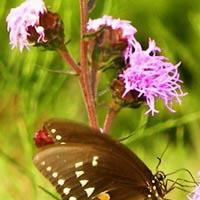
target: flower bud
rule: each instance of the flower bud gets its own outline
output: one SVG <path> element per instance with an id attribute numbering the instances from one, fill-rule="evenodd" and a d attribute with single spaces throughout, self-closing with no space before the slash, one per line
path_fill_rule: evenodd
<path id="1" fill-rule="evenodd" d="M 64 43 L 64 36 L 63 23 L 58 15 L 47 10 L 43 0 L 27 0 L 17 7 L 12 9 L 7 17 L 6 21 L 7 21 L 8 30 L 10 33 L 10 43 L 12 46 L 12 48 L 19 47 L 21 52 L 24 48 L 29 48 L 30 45 L 43 46 L 49 49 L 53 49 L 60 48 Z"/>
<path id="2" fill-rule="evenodd" d="M 143 97 L 138 97 L 139 92 L 131 90 L 132 91 L 130 91 L 124 95 L 125 89 L 125 85 L 122 79 L 116 79 L 112 82 L 111 87 L 112 96 L 114 100 L 114 101 L 123 107 L 127 107 L 136 108 L 140 107 L 140 106 L 145 100 L 146 99 L 142 96 Z"/>
<path id="3" fill-rule="evenodd" d="M 28 39 L 29 41 L 35 43 L 36 46 L 42 46 L 48 49 L 56 49 L 62 47 L 64 43 L 64 28 L 63 23 L 58 14 L 48 11 L 40 15 L 39 25 L 44 28 L 45 41 L 40 41 L 39 38 L 40 37 L 39 35 L 34 28 L 30 27 L 28 29 L 28 34 L 29 32 Z"/>
<path id="4" fill-rule="evenodd" d="M 125 21 L 117 19 L 112 19 L 112 17 L 108 16 L 104 16 L 104 17 L 94 20 L 89 20 L 88 25 L 88 35 L 90 36 L 88 42 L 89 61 L 94 63 L 98 68 L 103 69 L 111 67 L 120 68 L 124 67 L 124 52 L 127 50 L 129 43 L 130 38 L 133 39 L 136 29 L 132 26 L 131 26 L 129 21 Z"/>
<path id="5" fill-rule="evenodd" d="M 93 38 L 94 39 L 89 40 L 88 45 L 89 62 L 95 62 L 98 66 L 98 68 L 105 69 L 103 68 L 113 67 L 117 68 L 122 67 L 121 64 L 123 61 L 123 51 L 126 49 L 127 45 L 127 41 L 123 38 L 122 37 L 121 31 L 120 29 L 116 30 L 114 30 L 110 27 L 102 27 L 102 28 L 99 32 L 93 33 L 95 34 Z M 92 31 L 89 32 L 92 33 Z"/>

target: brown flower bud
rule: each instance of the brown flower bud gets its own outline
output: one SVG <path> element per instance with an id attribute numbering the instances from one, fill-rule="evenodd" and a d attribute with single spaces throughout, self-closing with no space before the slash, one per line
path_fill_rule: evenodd
<path id="1" fill-rule="evenodd" d="M 134 108 L 138 108 L 145 100 L 145 98 L 143 97 L 138 97 L 138 94 L 140 94 L 136 91 L 129 91 L 125 96 L 124 94 L 125 90 L 125 86 L 123 80 L 119 79 L 116 79 L 112 82 L 111 87 L 112 95 L 114 99 L 114 101 L 121 105 L 122 107 L 126 106 Z"/>
<path id="2" fill-rule="evenodd" d="M 100 27 L 99 31 L 94 32 L 90 31 L 90 35 L 91 34 L 93 33 L 94 37 L 91 37 L 88 43 L 88 47 L 89 59 L 90 62 L 95 62 L 98 67 L 99 68 L 103 68 L 114 67 L 119 68 L 124 67 L 123 51 L 126 49 L 127 45 L 127 40 L 122 37 L 122 31 L 121 29 L 117 29 L 113 30 L 111 27 L 103 26 L 101 27 Z"/>
<path id="3" fill-rule="evenodd" d="M 29 35 L 28 38 L 29 41 L 35 43 L 36 46 L 43 46 L 48 49 L 53 50 L 62 47 L 64 43 L 64 30 L 63 23 L 58 14 L 48 11 L 41 14 L 40 15 L 40 20 L 39 25 L 44 28 L 45 41 L 40 41 L 39 39 L 39 35 L 36 31 L 34 27 L 29 27 L 28 30 Z"/>

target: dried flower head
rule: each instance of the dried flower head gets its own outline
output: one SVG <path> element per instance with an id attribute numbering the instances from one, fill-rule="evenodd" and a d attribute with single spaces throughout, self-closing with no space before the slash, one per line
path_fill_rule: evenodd
<path id="1" fill-rule="evenodd" d="M 44 29 L 39 23 L 40 19 L 40 15 L 46 12 L 46 8 L 44 3 L 43 0 L 26 0 L 26 1 L 22 3 L 19 7 L 11 9 L 11 10 L 6 20 L 7 22 L 8 31 L 10 32 L 10 45 L 11 43 L 13 49 L 18 46 L 21 52 L 23 48 L 27 48 L 30 44 L 29 40 L 28 39 L 29 34 L 28 30 L 30 29 L 34 29 L 38 35 L 38 42 L 43 41 L 41 42 L 45 42 L 45 38 Z"/>
<path id="2" fill-rule="evenodd" d="M 188 195 L 188 200 L 200 200 L 200 186 L 197 186 L 193 192 Z"/>
<path id="3" fill-rule="evenodd" d="M 124 96 L 131 91 L 138 91 L 138 98 L 143 97 L 145 100 L 149 108 L 146 113 L 150 113 L 150 111 L 153 116 L 154 114 L 160 112 L 155 109 L 155 102 L 157 98 L 162 99 L 165 105 L 171 112 L 176 112 L 172 108 L 172 103 L 175 99 L 180 105 L 181 102 L 180 97 L 185 95 L 181 89 L 180 83 L 182 83 L 179 77 L 178 68 L 180 63 L 174 65 L 168 61 L 166 57 L 158 55 L 160 53 L 160 49 L 158 48 L 153 40 L 149 40 L 149 47 L 145 50 L 143 50 L 139 42 L 134 41 L 133 46 L 133 52 L 128 56 L 127 63 L 127 67 L 118 77 L 123 79 L 125 85 L 125 89 Z"/>

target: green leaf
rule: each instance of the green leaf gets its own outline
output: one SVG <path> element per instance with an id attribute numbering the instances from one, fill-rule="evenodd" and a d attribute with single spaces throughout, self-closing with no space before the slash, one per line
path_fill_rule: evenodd
<path id="1" fill-rule="evenodd" d="M 39 185 L 38 187 L 50 196 L 54 199 L 59 200 L 60 200 L 60 199 L 50 192 L 43 187 Z"/>

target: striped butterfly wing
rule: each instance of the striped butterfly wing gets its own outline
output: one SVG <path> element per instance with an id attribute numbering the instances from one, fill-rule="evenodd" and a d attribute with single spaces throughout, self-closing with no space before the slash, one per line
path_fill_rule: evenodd
<path id="1" fill-rule="evenodd" d="M 114 200 L 143 200 L 147 198 L 149 192 L 147 188 L 151 185 L 151 182 L 154 178 L 153 174 L 148 168 L 136 155 L 123 145 L 98 131 L 79 124 L 63 120 L 50 120 L 44 124 L 42 131 L 45 135 L 45 141 L 41 144 L 45 144 L 34 157 L 34 162 L 37 167 L 48 180 L 50 180 L 64 200 L 80 200 L 84 199 L 105 200 L 113 199 Z M 36 139 L 36 145 L 38 140 Z"/>
<path id="2" fill-rule="evenodd" d="M 145 198 L 145 184 L 137 172 L 135 176 L 130 178 L 130 174 L 133 173 L 131 165 L 127 160 L 114 152 L 110 149 L 104 149 L 96 147 L 92 145 L 75 144 L 69 144 L 67 145 L 52 145 L 43 148 L 34 156 L 34 163 L 44 176 L 55 186 L 57 191 L 61 195 L 63 200 L 86 200 L 90 199 L 101 200 L 107 200 L 111 199 L 116 200 L 141 200 Z"/>
<path id="3" fill-rule="evenodd" d="M 152 179 L 152 173 L 149 169 L 136 155 L 125 146 L 123 145 L 119 142 L 112 139 L 107 135 L 102 133 L 97 130 L 89 128 L 89 127 L 66 120 L 51 119 L 44 124 L 44 128 L 52 138 L 54 143 L 56 144 L 77 143 L 87 144 L 91 144 L 102 147 L 102 148 L 106 148 L 108 149 L 112 147 L 112 151 L 113 151 L 124 157 L 130 161 L 133 165 L 133 169 L 137 171 L 141 176 L 143 180 Z"/>

